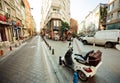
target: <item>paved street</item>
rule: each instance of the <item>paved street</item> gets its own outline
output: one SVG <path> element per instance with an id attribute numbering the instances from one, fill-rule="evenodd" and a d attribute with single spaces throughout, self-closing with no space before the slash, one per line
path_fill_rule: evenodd
<path id="1" fill-rule="evenodd" d="M 76 40 L 74 43 L 73 47 L 74 47 L 75 52 L 80 53 L 80 50 L 79 51 L 78 48 L 80 49 L 87 52 L 88 51 L 94 49 L 95 51 L 99 49 L 100 50 L 102 51 L 102 61 L 103 63 L 98 70 L 97 73 L 93 79 L 96 83 L 119 83 L 120 81 L 120 65 L 119 61 L 120 55 L 120 51 L 116 49 L 112 48 L 106 48 L 98 46 L 93 47 L 92 45 L 83 45 L 80 41 Z M 63 66 L 59 66 L 59 65 L 58 64 L 59 56 L 64 56 L 64 55 L 68 48 L 68 42 L 66 41 L 56 41 L 58 42 L 51 40 L 47 39 L 47 41 L 50 45 L 53 49 L 54 47 L 55 54 L 52 56 L 51 56 L 54 60 L 55 62 L 58 66 L 57 66 L 59 69 L 59 73 L 60 71 L 63 77 L 64 78 L 65 78 L 68 83 L 72 83 L 73 77 L 73 72 L 67 68 Z M 79 80 L 79 83 L 89 83 L 87 82 L 83 82 Z M 76 45 L 75 43 L 76 41 Z M 76 47 L 77 49 L 75 49 Z"/>
<path id="2" fill-rule="evenodd" d="M 44 53 L 42 52 L 44 52 L 43 48 L 44 50 L 43 44 L 45 44 L 41 38 L 39 37 L 41 36 L 37 36 L 33 38 L 26 42 L 26 45 L 25 45 L 19 49 L 12 53 L 6 58 L 0 62 L 0 83 L 57 83 L 56 78 L 54 78 L 54 75 L 52 75 L 51 67 L 47 67 L 50 66 L 46 60 Z"/>
<path id="3" fill-rule="evenodd" d="M 73 83 L 73 71 L 64 66 L 60 66 L 59 63 L 59 56 L 64 56 L 66 52 L 68 49 L 69 42 L 65 41 L 55 41 L 47 39 L 46 39 L 50 46 L 51 46 L 51 50 L 49 50 L 49 49 L 44 42 L 40 37 L 41 36 L 36 36 L 31 39 L 27 41 L 26 41 L 24 45 L 13 52 L 7 57 L 0 62 L 0 83 Z M 93 47 L 92 45 L 84 45 L 79 41 L 76 39 L 73 41 L 74 53 L 81 53 L 81 51 L 86 51 L 86 52 L 93 49 L 96 51 L 98 49 L 102 51 L 102 61 L 103 63 L 98 70 L 94 78 L 92 79 L 97 83 L 119 83 L 120 81 L 120 65 L 119 61 L 120 55 L 120 51 L 116 49 L 112 48 L 106 48 L 97 46 Z M 86 82 L 84 82 L 80 80 L 79 79 L 79 83 L 93 83 L 88 81 Z M 54 54 L 52 54 L 52 50 L 54 49 Z"/>

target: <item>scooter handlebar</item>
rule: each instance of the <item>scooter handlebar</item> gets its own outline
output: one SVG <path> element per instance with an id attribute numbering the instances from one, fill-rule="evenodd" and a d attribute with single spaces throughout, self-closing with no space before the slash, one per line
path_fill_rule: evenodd
<path id="1" fill-rule="evenodd" d="M 81 54 L 73 54 L 76 56 L 81 56 Z"/>

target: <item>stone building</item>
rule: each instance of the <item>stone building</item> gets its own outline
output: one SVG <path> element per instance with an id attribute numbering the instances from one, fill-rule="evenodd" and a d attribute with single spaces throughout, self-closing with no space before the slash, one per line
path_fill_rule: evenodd
<path id="1" fill-rule="evenodd" d="M 12 41 L 13 40 L 11 30 L 12 32 L 12 21 L 15 20 L 15 7 L 14 0 L 8 1 L 10 0 L 5 1 L 7 0 L 0 0 L 0 41 Z"/>
<path id="2" fill-rule="evenodd" d="M 41 14 L 42 14 L 41 27 L 44 28 L 45 32 L 46 30 L 47 35 L 51 36 L 49 37 L 53 39 L 57 36 L 60 36 L 60 31 L 61 21 L 66 22 L 69 24 L 70 24 L 70 0 L 44 0 L 42 1 L 42 5 Z"/>
<path id="3" fill-rule="evenodd" d="M 29 24 L 31 23 L 32 24 L 31 22 L 34 22 L 34 20 L 30 12 L 29 11 L 30 15 L 30 19 L 27 19 L 26 17 L 26 13 L 27 9 L 25 8 L 27 8 L 25 4 L 26 1 L 27 3 L 27 0 L 0 0 L 0 41 L 3 42 L 7 41 L 11 42 L 15 42 L 17 40 L 23 39 L 26 34 L 25 31 L 29 32 L 28 31 L 27 27 L 28 28 L 27 26 L 26 28 L 27 23 L 26 25 L 26 19 L 30 21 Z M 28 26 L 32 26 L 34 25 L 30 25 Z M 27 4 L 29 4 L 28 2 Z M 33 26 L 32 28 L 34 28 Z"/>
<path id="4" fill-rule="evenodd" d="M 25 30 L 24 28 L 25 37 L 30 36 L 32 36 L 34 32 L 35 28 L 35 23 L 33 17 L 31 13 L 31 9 L 29 4 L 27 0 L 23 0 L 25 4 L 25 16 L 26 14 L 25 19 L 25 28 L 24 26 Z"/>
<path id="5" fill-rule="evenodd" d="M 82 28 L 79 30 L 81 30 L 85 33 L 83 34 L 89 34 L 87 33 L 91 34 L 99 30 L 105 30 L 106 29 L 106 25 L 107 11 L 107 4 L 104 4 L 100 3 L 100 4 L 96 6 L 96 8 L 89 12 L 89 14 L 85 17 L 84 21 L 83 21 L 79 24 L 79 28 Z M 80 32 L 82 31 L 78 31 Z"/>
<path id="6" fill-rule="evenodd" d="M 120 29 L 120 0 L 110 0 L 108 1 L 108 5 L 107 18 L 107 29 Z"/>

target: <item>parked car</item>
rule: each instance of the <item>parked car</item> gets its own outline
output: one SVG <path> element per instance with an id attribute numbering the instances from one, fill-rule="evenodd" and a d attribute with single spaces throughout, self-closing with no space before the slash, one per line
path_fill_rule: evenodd
<path id="1" fill-rule="evenodd" d="M 120 43 L 120 30 L 103 30 L 101 31 L 97 31 L 95 35 L 93 36 L 95 37 L 89 37 L 87 36 L 82 38 L 83 45 L 84 44 L 89 44 L 87 43 L 93 44 L 94 43 L 100 45 L 104 45 L 106 47 L 112 47 L 119 43 Z"/>

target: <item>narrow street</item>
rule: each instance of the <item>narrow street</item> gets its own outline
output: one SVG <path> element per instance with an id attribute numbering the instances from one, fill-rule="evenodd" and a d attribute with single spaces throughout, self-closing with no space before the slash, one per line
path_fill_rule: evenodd
<path id="1" fill-rule="evenodd" d="M 10 54 L 9 56 L 4 59 L 0 62 L 0 83 L 73 83 L 73 71 L 63 65 L 59 65 L 59 56 L 64 56 L 66 52 L 68 49 L 69 42 L 67 41 L 55 41 L 47 39 L 46 40 L 51 47 L 51 50 L 47 47 L 45 43 L 41 38 L 40 36 L 36 36 L 26 41 L 24 45 L 19 49 Z M 79 41 L 75 39 L 75 41 L 73 44 L 74 49 L 74 53 L 80 53 L 80 50 L 85 50 L 86 52 L 93 49 L 94 51 L 98 50 L 98 49 L 102 51 L 102 64 L 95 75 L 92 80 L 96 82 L 94 83 L 119 83 L 120 79 L 120 68 L 119 63 L 120 53 L 117 49 L 111 48 L 107 48 L 96 46 L 94 47 L 90 45 L 84 45 Z M 86 81 L 86 82 L 79 80 L 79 83 L 91 83 L 93 82 Z M 54 55 L 52 52 L 53 48 L 54 50 Z"/>
<path id="2" fill-rule="evenodd" d="M 54 79 L 57 79 L 53 77 L 56 77 L 51 74 L 52 72 L 51 67 L 47 67 L 50 66 L 50 63 L 46 61 L 47 59 L 45 58 L 45 54 L 43 53 L 44 48 L 42 44 L 45 44 L 43 40 L 39 37 L 41 36 L 36 36 L 31 39 L 27 41 L 26 40 L 26 45 L 25 45 L 19 49 L 17 50 L 6 58 L 7 59 L 2 60 L 0 64 L 0 83 L 57 83 L 57 80 Z"/>

